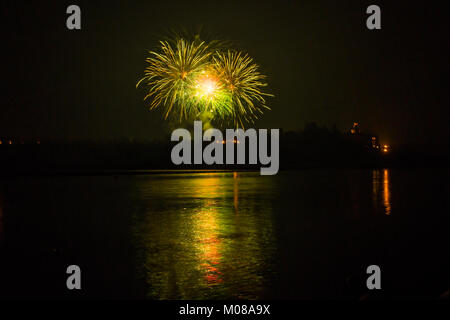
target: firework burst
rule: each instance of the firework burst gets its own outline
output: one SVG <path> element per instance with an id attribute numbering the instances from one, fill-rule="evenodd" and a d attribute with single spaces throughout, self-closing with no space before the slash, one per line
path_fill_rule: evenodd
<path id="1" fill-rule="evenodd" d="M 265 76 L 259 73 L 258 69 L 258 65 L 254 63 L 252 58 L 241 52 L 228 51 L 224 53 L 217 52 L 213 57 L 213 69 L 222 83 L 222 87 L 229 93 L 231 103 L 229 107 L 225 112 L 225 116 L 230 116 L 234 122 L 243 126 L 243 121 L 248 122 L 253 122 L 262 113 L 264 109 L 270 109 L 266 104 L 265 97 L 274 96 L 265 92 L 261 89 L 268 85 L 264 82 Z"/>
<path id="2" fill-rule="evenodd" d="M 189 42 L 183 39 L 178 39 L 173 46 L 168 41 L 161 41 L 161 52 L 149 52 L 152 56 L 146 59 L 147 63 L 149 64 L 145 70 L 144 77 L 138 82 L 136 86 L 145 83 L 149 89 L 148 93 L 144 99 L 152 98 L 149 109 L 153 109 L 161 105 L 165 107 L 165 118 L 167 118 L 171 112 L 178 114 L 180 118 L 187 117 L 190 113 L 195 112 L 192 97 L 192 90 L 198 77 L 210 64 L 210 57 L 211 53 L 206 42 L 197 41 Z"/>
<path id="3" fill-rule="evenodd" d="M 237 126 L 244 126 L 244 122 L 252 122 L 262 114 L 264 109 L 268 109 L 265 98 L 273 95 L 263 92 L 263 88 L 268 85 L 264 82 L 265 76 L 259 73 L 257 64 L 245 53 L 218 49 L 217 40 L 209 44 L 199 40 L 190 41 L 180 38 L 174 41 L 172 46 L 168 41 L 160 41 L 161 47 L 159 52 L 151 51 L 151 56 L 146 60 L 149 64 L 145 70 L 144 76 L 136 85 L 145 84 L 148 88 L 148 92 L 144 99 L 151 99 L 150 108 L 164 107 L 165 120 L 171 115 L 177 116 L 179 120 L 208 115 L 209 120 L 225 122 L 232 122 Z"/>

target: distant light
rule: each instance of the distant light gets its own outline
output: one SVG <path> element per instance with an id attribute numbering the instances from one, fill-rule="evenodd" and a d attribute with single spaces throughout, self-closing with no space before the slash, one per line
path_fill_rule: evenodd
<path id="1" fill-rule="evenodd" d="M 224 144 L 229 143 L 240 144 L 240 141 L 238 140 L 225 140 L 219 141 L 221 140 L 216 140 L 216 143 L 220 143 Z"/>

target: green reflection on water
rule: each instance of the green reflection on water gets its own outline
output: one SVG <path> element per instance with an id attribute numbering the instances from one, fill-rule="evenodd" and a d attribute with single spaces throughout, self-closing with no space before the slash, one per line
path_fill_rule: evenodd
<path id="1" fill-rule="evenodd" d="M 138 254 L 137 263 L 138 272 L 147 284 L 147 297 L 161 299 L 186 299 L 233 298 L 254 299 L 264 297 L 273 269 L 273 256 L 275 249 L 272 202 L 276 189 L 273 180 L 265 179 L 257 173 L 200 173 L 166 176 L 160 179 L 152 177 L 140 182 L 139 188 L 148 205 L 134 217 L 134 232 Z"/>

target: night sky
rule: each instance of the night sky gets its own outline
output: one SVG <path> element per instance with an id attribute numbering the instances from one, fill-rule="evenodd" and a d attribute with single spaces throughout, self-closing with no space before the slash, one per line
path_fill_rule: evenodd
<path id="1" fill-rule="evenodd" d="M 156 47 L 158 39 L 170 29 L 184 28 L 191 30 L 202 28 L 208 35 L 231 41 L 254 57 L 262 72 L 268 75 L 269 91 L 276 95 L 269 103 L 273 110 L 265 113 L 255 126 L 265 128 L 297 129 L 312 121 L 331 127 L 335 124 L 341 130 L 347 130 L 355 120 L 360 122 L 362 131 L 379 134 L 381 141 L 392 144 L 417 143 L 449 144 L 448 77 L 448 14 L 439 2 L 390 1 L 386 3 L 378 1 L 275 1 L 271 2 L 253 1 L 244 3 L 225 1 L 109 1 L 36 1 L 31 4 L 24 1 L 1 1 L 2 100 L 0 110 L 0 136 L 13 136 L 26 138 L 111 140 L 126 137 L 148 140 L 161 137 L 168 129 L 160 113 L 147 111 L 147 104 L 142 101 L 144 94 L 134 86 L 143 73 L 147 51 Z M 66 30 L 66 7 L 71 4 L 79 4 L 82 14 L 82 31 Z M 382 12 L 382 29 L 371 31 L 366 28 L 366 9 L 369 4 L 379 4 Z"/>

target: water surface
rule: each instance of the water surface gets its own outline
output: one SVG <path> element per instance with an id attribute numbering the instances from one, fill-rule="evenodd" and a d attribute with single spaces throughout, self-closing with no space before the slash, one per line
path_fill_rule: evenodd
<path id="1" fill-rule="evenodd" d="M 275 176 L 260 176 L 258 172 L 208 172 L 173 174 L 89 176 L 27 177 L 0 180 L 0 295 L 10 297 L 80 297 L 174 299 L 344 298 L 358 298 L 366 296 L 365 282 L 367 265 L 378 264 L 382 271 L 382 294 L 386 297 L 437 297 L 449 289 L 448 220 L 449 205 L 448 170 L 378 170 L 321 170 L 282 172 Z M 82 290 L 77 293 L 65 289 L 66 267 L 71 264 L 79 265 L 82 271 Z"/>

